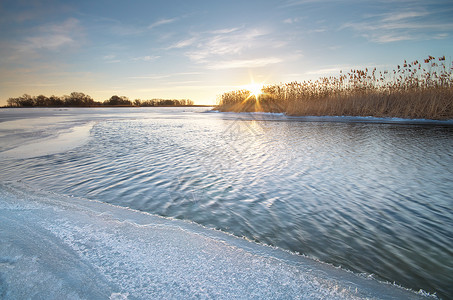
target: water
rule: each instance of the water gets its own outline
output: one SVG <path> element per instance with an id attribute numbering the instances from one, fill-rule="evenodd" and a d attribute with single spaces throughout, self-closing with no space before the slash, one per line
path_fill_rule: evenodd
<path id="1" fill-rule="evenodd" d="M 343 120 L 339 122 L 321 122 L 317 119 L 301 119 L 265 114 L 252 115 L 205 113 L 203 108 L 152 108 L 134 109 L 1 110 L 0 137 L 1 181 L 17 181 L 59 194 L 78 196 L 128 207 L 163 216 L 189 220 L 259 242 L 299 253 L 359 273 L 371 274 L 379 280 L 393 282 L 414 290 L 422 289 L 446 299 L 453 297 L 453 169 L 453 126 L 446 124 L 408 124 L 398 121 L 387 120 L 383 123 Z M 64 140 L 76 141 L 68 147 Z"/>

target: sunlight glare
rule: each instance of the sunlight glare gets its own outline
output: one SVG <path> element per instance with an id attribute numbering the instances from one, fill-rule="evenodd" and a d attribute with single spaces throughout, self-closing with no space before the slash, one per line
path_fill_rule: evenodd
<path id="1" fill-rule="evenodd" d="M 246 89 L 251 92 L 251 96 L 255 96 L 253 97 L 257 98 L 263 93 L 262 91 L 263 85 L 262 83 L 258 83 L 252 82 L 252 83 L 246 86 Z"/>

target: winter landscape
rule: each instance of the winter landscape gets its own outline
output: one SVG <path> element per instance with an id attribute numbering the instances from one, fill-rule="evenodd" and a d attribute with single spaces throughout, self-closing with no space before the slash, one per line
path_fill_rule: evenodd
<path id="1" fill-rule="evenodd" d="M 453 125 L 452 4 L 448 1 L 331 1 L 327 0 L 239 1 L 141 1 L 136 2 L 35 0 L 0 2 L 0 239 L 0 299 L 453 299 Z"/>

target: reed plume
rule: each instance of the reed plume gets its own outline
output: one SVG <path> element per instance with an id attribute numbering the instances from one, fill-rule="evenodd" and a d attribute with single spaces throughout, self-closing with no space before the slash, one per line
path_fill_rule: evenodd
<path id="1" fill-rule="evenodd" d="M 257 97 L 251 96 L 251 91 L 241 90 L 225 93 L 219 97 L 216 109 L 220 111 L 251 112 L 282 112 L 289 115 L 304 116 L 336 115 L 413 118 L 440 119 L 453 119 L 453 65 L 446 63 L 445 56 L 437 58 L 431 56 L 421 61 L 406 61 L 391 71 L 385 70 L 380 71 L 376 68 L 361 70 L 352 69 L 346 73 L 340 72 L 339 76 L 323 77 L 314 81 L 292 82 L 284 84 L 277 84 L 264 86 L 261 95 Z"/>

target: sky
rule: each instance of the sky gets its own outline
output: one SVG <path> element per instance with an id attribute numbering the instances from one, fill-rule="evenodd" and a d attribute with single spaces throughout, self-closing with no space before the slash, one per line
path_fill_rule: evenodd
<path id="1" fill-rule="evenodd" d="M 0 0 L 0 105 L 5 105 L 8 98 L 28 94 L 36 96 L 41 94 L 63 96 L 75 91 L 87 94 L 97 101 L 104 101 L 113 95 L 126 96 L 131 100 L 160 98 L 171 99 L 191 99 L 197 104 L 214 104 L 222 93 L 239 89 L 252 82 L 274 84 L 315 79 L 323 76 L 338 75 L 340 70 L 377 67 L 390 70 L 405 60 L 423 59 L 430 55 L 438 57 L 445 55 L 450 64 L 453 51 L 453 0 L 396 0 L 293 0 L 201 1 L 197 0 L 171 1 L 133 0 L 127 1 L 99 0 L 60 1 L 56 0 Z"/>

